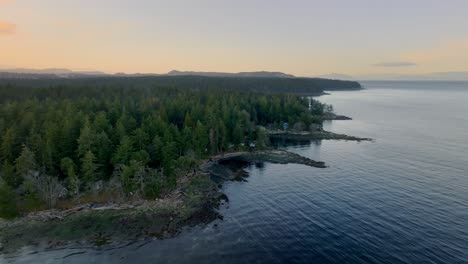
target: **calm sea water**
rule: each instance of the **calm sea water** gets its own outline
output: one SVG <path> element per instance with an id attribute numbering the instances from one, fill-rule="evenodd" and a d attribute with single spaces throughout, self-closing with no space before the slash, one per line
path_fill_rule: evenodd
<path id="1" fill-rule="evenodd" d="M 324 141 L 289 147 L 289 150 L 313 159 L 325 161 L 329 167 L 321 169 L 298 165 L 279 165 L 266 163 L 260 166 L 251 166 L 247 170 L 250 174 L 247 182 L 230 182 L 225 184 L 224 191 L 230 199 L 229 205 L 221 209 L 224 218 L 208 225 L 191 228 L 175 238 L 136 244 L 113 250 L 70 249 L 29 254 L 26 249 L 19 257 L 7 258 L 0 261 L 16 263 L 399 263 L 468 263 L 468 83 L 420 82 L 364 82 L 365 91 L 336 92 L 318 99 L 334 105 L 336 112 L 354 117 L 353 121 L 335 121 L 325 124 L 326 130 L 358 136 L 375 138 L 375 142 Z"/>

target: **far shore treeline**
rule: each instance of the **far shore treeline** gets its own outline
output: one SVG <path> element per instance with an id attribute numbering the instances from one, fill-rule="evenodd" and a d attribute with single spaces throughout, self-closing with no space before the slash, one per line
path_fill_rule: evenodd
<path id="1" fill-rule="evenodd" d="M 353 81 L 335 80 L 316 78 L 285 78 L 263 77 L 218 77 L 196 76 L 153 76 L 131 77 L 92 77 L 70 78 L 51 78 L 46 75 L 22 74 L 15 78 L 0 78 L 0 86 L 13 87 L 16 89 L 5 89 L 0 90 L 0 100 L 29 97 L 32 93 L 36 96 L 51 96 L 47 92 L 43 95 L 39 94 L 45 90 L 31 90 L 32 88 L 63 87 L 110 87 L 153 88 L 155 84 L 159 87 L 174 88 L 178 88 L 205 89 L 209 88 L 216 89 L 223 89 L 227 91 L 244 91 L 274 93 L 292 93 L 304 95 L 322 95 L 324 91 L 343 90 L 356 90 L 361 89 L 361 85 L 357 82 Z M 21 92 L 15 92 L 21 88 Z M 20 77 L 25 75 L 25 79 Z M 12 90 L 16 91 L 9 94 Z"/>
<path id="2" fill-rule="evenodd" d="M 200 161 L 216 154 L 228 151 L 245 150 L 248 143 L 255 142 L 260 149 L 269 143 L 265 128 L 280 129 L 286 121 L 293 127 L 306 130 L 312 123 L 319 123 L 327 106 L 315 100 L 309 105 L 309 100 L 295 93 L 324 91 L 319 83 L 301 86 L 306 80 L 262 78 L 212 78 L 192 77 L 177 77 L 101 78 L 54 80 L 2 80 L 0 86 L 0 218 L 10 218 L 31 211 L 56 207 L 66 202 L 70 204 L 86 201 L 121 199 L 152 199 L 164 196 L 177 186 L 177 179 L 197 167 Z"/>

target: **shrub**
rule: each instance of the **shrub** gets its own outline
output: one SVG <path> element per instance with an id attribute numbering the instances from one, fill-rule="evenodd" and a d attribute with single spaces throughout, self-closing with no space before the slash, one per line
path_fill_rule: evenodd
<path id="1" fill-rule="evenodd" d="M 14 193 L 8 185 L 4 183 L 0 183 L 0 218 L 4 218 L 8 219 L 13 218 L 18 215 L 18 212 L 17 207 L 15 201 L 15 195 Z"/>

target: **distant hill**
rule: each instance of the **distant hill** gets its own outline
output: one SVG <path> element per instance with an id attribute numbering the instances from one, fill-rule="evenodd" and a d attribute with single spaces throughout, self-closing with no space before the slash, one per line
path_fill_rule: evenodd
<path id="1" fill-rule="evenodd" d="M 196 76 L 219 77 L 256 77 L 265 78 L 269 77 L 276 78 L 295 78 L 295 76 L 293 75 L 287 74 L 280 72 L 271 72 L 265 71 L 247 72 L 231 73 L 219 72 L 207 72 L 185 71 L 181 71 L 173 70 L 169 72 L 168 71 L 167 75 L 172 76 Z"/>
<path id="2" fill-rule="evenodd" d="M 253 92 L 280 93 L 290 93 L 304 95 L 322 95 L 325 91 L 346 90 L 356 90 L 361 89 L 361 85 L 357 82 L 353 81 L 348 81 L 332 80 L 316 78 L 289 78 L 267 77 L 223 77 L 193 76 L 188 75 L 174 76 L 167 75 L 155 76 L 121 76 L 110 75 L 98 77 L 64 78 L 0 78 L 0 93 L 2 85 L 14 86 L 20 89 L 26 89 L 39 87 L 56 87 L 60 86 L 81 87 L 115 87 L 142 88 L 146 89 L 154 87 L 164 87 L 178 89 L 194 88 L 199 89 L 214 89 L 237 90 Z"/>
<path id="3" fill-rule="evenodd" d="M 57 75 L 53 74 L 47 74 L 43 73 L 39 74 L 35 73 L 27 73 L 7 72 L 1 72 L 0 70 L 0 79 L 50 79 L 57 78 Z"/>
<path id="4" fill-rule="evenodd" d="M 0 77 L 7 76 L 5 75 L 10 74 L 10 77 L 21 78 L 26 78 L 30 77 L 37 78 L 42 78 L 38 75 L 44 75 L 48 77 L 65 78 L 87 76 L 103 76 L 108 74 L 100 71 L 73 71 L 68 69 L 60 68 L 35 69 L 23 68 L 14 68 L 12 69 L 0 69 Z"/>
<path id="5" fill-rule="evenodd" d="M 354 78 L 352 76 L 344 74 L 336 73 L 331 73 L 329 74 L 317 76 L 317 78 L 331 79 L 338 80 L 354 80 Z"/>
<path id="6" fill-rule="evenodd" d="M 355 81 L 333 80 L 322 78 L 312 78 L 298 77 L 280 72 L 271 72 L 265 71 L 230 73 L 216 72 L 177 71 L 173 70 L 166 74 L 140 73 L 129 74 L 123 73 L 109 74 L 98 71 L 74 71 L 67 69 L 56 68 L 46 69 L 12 69 L 0 70 L 0 84 L 8 84 L 15 85 L 19 87 L 46 87 L 66 85 L 75 86 L 119 86 L 135 88 L 141 87 L 148 88 L 159 86 L 184 89 L 185 88 L 196 88 L 205 89 L 218 88 L 262 92 L 272 92 L 289 93 L 309 95 L 319 95 L 324 93 L 324 91 L 345 90 L 356 90 L 361 89 L 361 85 Z"/>
<path id="7" fill-rule="evenodd" d="M 0 69 L 0 71 L 4 72 L 22 74 L 50 74 L 57 75 L 70 74 L 74 73 L 74 72 L 68 69 L 58 68 L 36 69 L 22 68 L 15 68 L 11 69 Z"/>
<path id="8" fill-rule="evenodd" d="M 195 76 L 218 77 L 248 77 L 271 78 L 295 78 L 295 76 L 293 75 L 280 72 L 270 72 L 266 71 L 248 72 L 231 73 L 221 72 L 208 72 L 186 71 L 181 71 L 173 70 L 165 74 L 147 73 L 122 73 L 110 74 L 99 71 L 76 71 L 60 68 L 36 69 L 18 68 L 12 69 L 0 69 L 0 78 L 4 78 L 6 75 L 9 78 L 42 78 L 36 75 L 45 75 L 49 78 L 53 77 L 60 78 L 74 78 L 94 76 L 106 76 L 129 77 L 154 76 L 160 76 L 164 75 L 171 76 Z"/>

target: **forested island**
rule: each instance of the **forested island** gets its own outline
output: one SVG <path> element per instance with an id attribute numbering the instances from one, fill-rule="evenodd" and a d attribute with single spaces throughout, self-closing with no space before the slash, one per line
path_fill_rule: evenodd
<path id="1" fill-rule="evenodd" d="M 62 79 L 58 80 L 4 79 L 0 83 L 0 218 L 11 220 L 0 220 L 0 248 L 11 248 L 48 241 L 53 246 L 69 241 L 91 239 L 98 244 L 117 238 L 125 239 L 141 235 L 163 237 L 175 232 L 184 225 L 206 221 L 219 217 L 213 209 L 223 197 L 213 176 L 229 180 L 242 178 L 242 166 L 252 160 L 279 163 L 298 163 L 321 168 L 326 166 L 323 162 L 313 161 L 288 152 L 272 150 L 269 145 L 269 138 L 281 134 L 302 138 L 359 140 L 363 139 L 321 131 L 322 120 L 334 118 L 332 107 L 300 95 L 310 93 L 322 92 L 335 81 L 321 81 L 308 84 L 305 80 L 263 78 L 229 78 L 189 76 L 163 77 Z M 232 161 L 241 166 L 233 168 Z"/>

